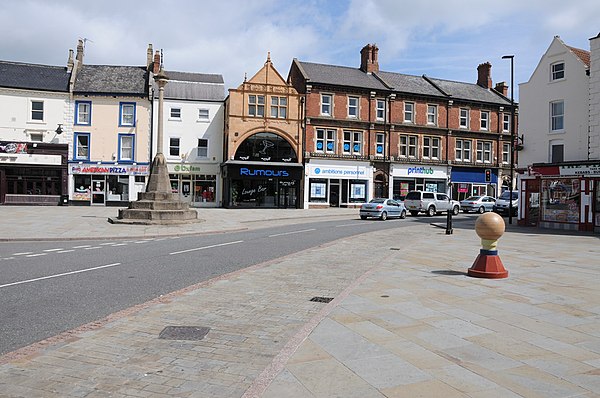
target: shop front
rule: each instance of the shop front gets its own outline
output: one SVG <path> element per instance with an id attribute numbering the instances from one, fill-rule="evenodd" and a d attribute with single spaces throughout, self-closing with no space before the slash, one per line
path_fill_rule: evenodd
<path id="1" fill-rule="evenodd" d="M 63 204 L 61 199 L 66 194 L 68 174 L 66 161 L 68 149 L 68 145 L 64 144 L 9 142 L 0 142 L 0 203 L 7 204 L 21 204 L 54 205 Z"/>
<path id="2" fill-rule="evenodd" d="M 179 195 L 179 200 L 188 203 L 193 207 L 216 207 L 220 206 L 220 198 L 221 182 L 219 178 L 220 173 L 219 164 L 181 163 L 172 164 L 167 164 L 171 184 L 172 192 Z"/>
<path id="3" fill-rule="evenodd" d="M 307 177 L 305 189 L 305 208 L 322 207 L 355 207 L 370 200 L 371 196 L 370 190 L 373 185 L 373 167 L 367 162 L 321 161 L 312 161 L 306 165 L 306 175 Z"/>
<path id="4" fill-rule="evenodd" d="M 497 169 L 489 168 L 474 168 L 453 166 L 451 171 L 452 193 L 452 198 L 459 201 L 463 200 L 471 196 L 488 196 L 497 197 L 498 193 L 498 174 Z"/>
<path id="5" fill-rule="evenodd" d="M 527 175 L 522 176 L 520 180 L 520 197 L 527 207 L 523 209 L 523 217 L 518 221 L 522 225 L 537 225 L 544 228 L 600 232 L 600 163 L 572 164 L 546 166 L 533 166 L 529 168 Z"/>
<path id="6" fill-rule="evenodd" d="M 265 208 L 298 208 L 300 204 L 300 191 L 303 168 L 301 164 L 295 163 L 239 161 L 234 160 L 223 163 L 222 170 L 225 196 L 223 202 L 228 208 L 250 208 L 254 207 Z"/>
<path id="7" fill-rule="evenodd" d="M 124 206 L 130 201 L 137 200 L 138 193 L 144 191 L 147 178 L 149 174 L 150 165 L 124 165 L 87 163 L 70 163 L 69 168 L 69 195 L 70 203 L 74 205 Z"/>
<path id="8" fill-rule="evenodd" d="M 448 179 L 447 166 L 420 165 L 410 164 L 392 164 L 390 174 L 393 180 L 390 196 L 395 199 L 402 199 L 408 192 L 416 190 L 434 192 L 447 193 Z"/>

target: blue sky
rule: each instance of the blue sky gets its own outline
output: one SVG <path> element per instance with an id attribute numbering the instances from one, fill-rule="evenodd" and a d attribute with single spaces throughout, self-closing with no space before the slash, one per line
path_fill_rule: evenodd
<path id="1" fill-rule="evenodd" d="M 359 67 L 361 48 L 368 43 L 376 43 L 379 48 L 379 63 L 382 70 L 475 83 L 477 64 L 489 61 L 492 65 L 492 82 L 505 81 L 510 84 L 510 61 L 501 59 L 502 55 L 515 54 L 515 84 L 527 81 L 555 35 L 559 35 L 568 45 L 589 50 L 589 38 L 600 34 L 600 2 L 596 0 L 506 0 L 501 2 L 480 0 L 411 1 L 399 0 L 297 0 L 145 1 L 107 0 L 92 2 L 69 0 L 3 0 L 0 5 L 0 59 L 14 61 L 65 66 L 69 49 L 75 49 L 78 38 L 86 38 L 85 64 L 145 65 L 147 45 L 151 42 L 155 49 L 163 49 L 166 69 L 193 72 L 222 74 L 227 88 L 239 86 L 247 72 L 249 78 L 263 65 L 270 50 L 274 66 L 286 77 L 293 57 L 305 61 Z"/>

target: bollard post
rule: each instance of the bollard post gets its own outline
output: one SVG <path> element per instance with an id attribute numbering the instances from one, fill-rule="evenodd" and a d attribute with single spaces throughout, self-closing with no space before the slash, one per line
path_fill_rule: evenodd
<path id="1" fill-rule="evenodd" d="M 447 212 L 446 227 L 446 235 L 448 235 L 453 234 L 452 215 L 452 210 L 450 209 L 449 208 Z"/>

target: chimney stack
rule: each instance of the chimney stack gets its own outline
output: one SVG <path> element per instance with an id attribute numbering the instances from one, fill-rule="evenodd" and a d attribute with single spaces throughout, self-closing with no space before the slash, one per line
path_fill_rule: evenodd
<path id="1" fill-rule="evenodd" d="M 157 75 L 160 69 L 160 65 L 161 61 L 160 52 L 157 50 L 156 49 L 154 56 L 153 66 L 153 70 L 152 71 L 154 75 Z"/>
<path id="2" fill-rule="evenodd" d="M 152 67 L 153 61 L 153 47 L 151 43 L 148 45 L 147 54 L 147 67 L 149 71 Z"/>
<path id="3" fill-rule="evenodd" d="M 72 49 L 69 49 L 69 53 L 67 65 L 67 71 L 70 72 L 73 70 L 74 64 L 74 57 L 73 59 L 74 53 Z"/>
<path id="4" fill-rule="evenodd" d="M 84 48 L 84 43 L 82 39 L 79 39 L 78 41 L 77 50 L 76 59 L 79 65 L 81 65 L 83 62 Z"/>
<path id="5" fill-rule="evenodd" d="M 508 85 L 505 83 L 507 82 L 500 82 L 496 84 L 494 90 L 499 93 L 506 97 L 508 93 Z"/>
<path id="6" fill-rule="evenodd" d="M 478 76 L 477 85 L 478 85 L 484 88 L 490 89 L 492 88 L 491 69 L 492 65 L 488 62 L 479 65 L 477 69 L 478 71 Z"/>
<path id="7" fill-rule="evenodd" d="M 361 64 L 360 69 L 364 72 L 368 73 L 379 72 L 378 55 L 378 48 L 375 44 L 371 45 L 372 44 L 368 44 L 361 49 Z"/>

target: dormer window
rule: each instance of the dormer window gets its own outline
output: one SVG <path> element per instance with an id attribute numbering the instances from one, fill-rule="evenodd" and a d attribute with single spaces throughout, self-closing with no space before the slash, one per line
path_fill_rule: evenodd
<path id="1" fill-rule="evenodd" d="M 559 62 L 551 65 L 551 80 L 553 81 L 557 80 L 564 79 L 565 75 L 565 66 L 564 62 Z"/>

